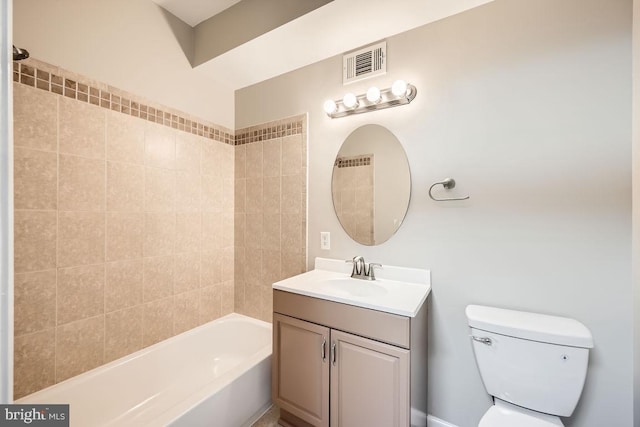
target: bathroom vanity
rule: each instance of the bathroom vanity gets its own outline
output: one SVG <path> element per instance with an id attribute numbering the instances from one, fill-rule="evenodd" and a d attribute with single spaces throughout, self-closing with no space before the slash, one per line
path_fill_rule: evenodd
<path id="1" fill-rule="evenodd" d="M 317 258 L 314 270 L 273 284 L 274 309 L 273 324 L 272 401 L 282 409 L 280 423 L 297 427 L 316 426 L 393 426 L 426 425 L 427 355 L 427 303 L 430 290 L 429 271 L 386 266 L 376 272 L 379 278 L 374 281 L 349 278 L 351 267 L 341 261 Z"/>

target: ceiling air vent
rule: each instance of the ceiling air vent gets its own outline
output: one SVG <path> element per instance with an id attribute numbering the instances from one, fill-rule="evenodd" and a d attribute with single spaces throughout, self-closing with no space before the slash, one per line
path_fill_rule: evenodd
<path id="1" fill-rule="evenodd" d="M 386 73 L 386 41 L 384 41 L 343 55 L 343 84 L 347 84 L 367 78 Z"/>

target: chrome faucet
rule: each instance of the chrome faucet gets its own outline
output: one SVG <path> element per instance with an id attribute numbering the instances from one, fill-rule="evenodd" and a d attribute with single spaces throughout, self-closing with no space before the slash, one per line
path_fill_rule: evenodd
<path id="1" fill-rule="evenodd" d="M 372 281 L 377 279 L 375 277 L 374 267 L 382 267 L 382 265 L 378 263 L 371 263 L 367 264 L 362 256 L 356 256 L 351 260 L 346 260 L 345 262 L 354 264 L 352 269 L 351 278 L 354 278 Z"/>

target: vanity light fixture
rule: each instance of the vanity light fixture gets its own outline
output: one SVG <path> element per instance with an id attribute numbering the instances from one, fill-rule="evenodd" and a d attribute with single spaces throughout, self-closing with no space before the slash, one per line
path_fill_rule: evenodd
<path id="1" fill-rule="evenodd" d="M 396 106 L 409 104 L 415 97 L 417 93 L 416 87 L 402 80 L 398 80 L 389 88 L 381 90 L 376 87 L 371 87 L 366 94 L 356 96 L 354 93 L 346 93 L 342 100 L 327 100 L 324 104 L 324 110 L 329 117 L 334 118 L 342 117 L 353 114 L 357 114 Z"/>

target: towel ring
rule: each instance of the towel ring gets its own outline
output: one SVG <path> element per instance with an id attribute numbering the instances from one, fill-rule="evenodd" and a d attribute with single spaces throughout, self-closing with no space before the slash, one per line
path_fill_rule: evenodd
<path id="1" fill-rule="evenodd" d="M 428 191 L 429 197 L 433 200 L 438 202 L 445 201 L 456 201 L 465 200 L 469 199 L 469 196 L 454 198 L 435 198 L 432 194 L 432 190 L 436 185 L 441 185 L 447 190 L 455 188 L 455 180 L 451 178 L 444 179 L 445 180 L 432 184 Z"/>

